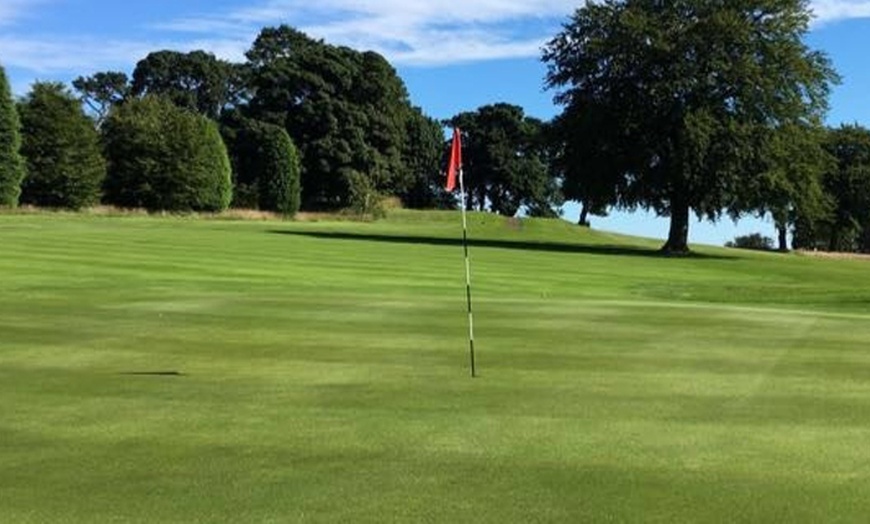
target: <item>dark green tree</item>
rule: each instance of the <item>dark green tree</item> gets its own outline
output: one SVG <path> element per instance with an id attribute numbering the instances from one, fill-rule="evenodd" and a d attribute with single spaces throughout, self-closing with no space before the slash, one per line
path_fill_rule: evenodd
<path id="1" fill-rule="evenodd" d="M 164 50 L 151 53 L 145 58 L 138 62 L 133 74 L 131 91 L 134 96 L 157 95 L 166 97 L 180 107 L 192 110 L 213 119 L 217 119 L 223 109 L 237 102 L 240 69 L 228 62 L 216 58 L 213 54 L 199 50 L 186 53 Z"/>
<path id="2" fill-rule="evenodd" d="M 765 144 L 764 158 L 767 162 L 767 169 L 744 187 L 744 198 L 746 202 L 757 202 L 754 206 L 761 215 L 771 213 L 777 232 L 779 251 L 788 251 L 788 231 L 793 230 L 798 217 L 815 221 L 824 218 L 829 213 L 830 199 L 826 197 L 822 183 L 824 174 L 832 168 L 833 157 L 824 149 L 826 130 L 820 125 L 791 124 L 778 127 Z"/>
<path id="3" fill-rule="evenodd" d="M 823 175 L 822 182 L 824 191 L 831 203 L 830 213 L 820 217 L 800 214 L 795 235 L 797 247 L 825 249 L 831 251 L 855 251 L 870 252 L 870 131 L 858 125 L 847 125 L 828 131 L 824 145 L 827 152 L 835 159 Z"/>
<path id="4" fill-rule="evenodd" d="M 439 121 L 425 115 L 420 108 L 414 107 L 406 122 L 406 138 L 403 154 L 404 166 L 411 181 L 410 187 L 401 194 L 402 203 L 409 208 L 422 209 L 440 208 L 439 209 L 455 208 L 456 204 L 454 197 L 446 192 L 445 187 L 444 168 L 446 164 L 445 153 L 445 140 L 443 128 Z"/>
<path id="5" fill-rule="evenodd" d="M 354 83 L 350 93 L 354 105 L 358 107 L 363 119 L 359 124 L 364 134 L 366 146 L 369 150 L 360 171 L 366 174 L 380 192 L 398 196 L 411 187 L 413 183 L 412 173 L 404 164 L 407 140 L 406 134 L 408 121 L 413 118 L 413 110 L 406 87 L 393 66 L 380 54 L 367 50 L 354 56 L 356 64 L 354 76 Z"/>
<path id="6" fill-rule="evenodd" d="M 4 67 L 0 66 L 0 207 L 17 207 L 21 188 L 21 184 L 25 174 L 25 165 L 20 153 L 21 141 L 19 117 L 12 96 Z"/>
<path id="7" fill-rule="evenodd" d="M 125 73 L 109 71 L 110 72 L 99 72 L 87 77 L 80 76 L 72 82 L 73 87 L 79 94 L 82 101 L 92 112 L 98 125 L 102 124 L 112 107 L 126 100 L 130 94 L 129 79 Z"/>
<path id="8" fill-rule="evenodd" d="M 126 208 L 144 208 L 149 210 L 188 211 L 220 211 L 228 208 L 232 195 L 230 162 L 216 123 L 200 115 L 178 107 L 166 98 L 148 96 L 144 98 L 132 100 L 114 109 L 102 128 L 108 167 L 105 189 L 105 199 L 107 203 Z"/>
<path id="9" fill-rule="evenodd" d="M 603 112 L 590 111 L 579 112 L 568 111 L 556 117 L 548 128 L 548 141 L 551 148 L 552 168 L 561 181 L 561 189 L 565 199 L 578 202 L 581 206 L 578 224 L 582 226 L 590 226 L 589 215 L 607 216 L 609 208 L 617 204 L 619 191 L 619 179 L 615 174 L 620 172 L 619 167 L 612 164 L 624 161 L 625 157 L 620 157 L 609 153 L 610 144 L 618 143 L 618 136 L 607 136 L 602 131 L 614 131 L 611 126 L 602 125 L 601 121 L 606 120 L 610 117 Z"/>
<path id="10" fill-rule="evenodd" d="M 291 217 L 298 211 L 300 204 L 300 160 L 295 146 L 287 133 L 282 127 L 237 116 L 230 121 L 225 122 L 223 129 L 224 140 L 228 144 L 234 175 L 234 207 L 266 210 L 278 212 Z"/>
<path id="11" fill-rule="evenodd" d="M 807 0 L 741 0 L 726 2 L 718 0 L 607 0 L 600 3 L 589 3 L 575 12 L 560 34 L 547 44 L 543 57 L 549 68 L 547 85 L 560 90 L 556 97 L 569 120 L 577 122 L 585 111 L 593 114 L 602 127 L 581 126 L 576 130 L 579 141 L 598 133 L 607 138 L 606 158 L 594 161 L 594 173 L 616 190 L 618 206 L 625 209 L 648 208 L 670 218 L 670 229 L 664 252 L 686 253 L 690 212 L 714 221 L 725 211 L 735 215 L 751 211 L 755 202 L 745 200 L 744 186 L 767 169 L 764 144 L 779 126 L 821 121 L 831 85 L 837 78 L 826 55 L 810 50 L 803 41 L 811 16 Z"/>
<path id="12" fill-rule="evenodd" d="M 21 203 L 47 207 L 78 209 L 96 204 L 100 201 L 101 188 L 106 172 L 106 165 L 101 153 L 99 137 L 92 120 L 85 115 L 79 100 L 61 83 L 37 83 L 33 85 L 31 91 L 18 105 L 22 126 L 22 155 L 26 158 L 28 175 L 22 184 Z"/>
<path id="13" fill-rule="evenodd" d="M 303 209 L 341 208 L 350 205 L 352 187 L 358 192 L 363 186 L 379 193 L 400 194 L 413 185 L 413 178 L 402 162 L 406 126 L 410 105 L 404 84 L 386 60 L 374 52 L 361 53 L 348 48 L 329 45 L 287 26 L 263 29 L 247 54 L 252 96 L 249 106 L 249 116 L 284 127 L 300 149 L 303 166 Z"/>
<path id="14" fill-rule="evenodd" d="M 510 104 L 500 103 L 482 107 L 472 112 L 461 113 L 447 122 L 450 126 L 460 127 L 463 137 L 463 164 L 469 198 L 467 204 L 469 209 L 485 210 L 488 206 L 492 211 L 507 216 L 513 216 L 525 205 L 535 214 L 551 216 L 556 212 L 552 209 L 560 204 L 557 180 L 549 166 L 546 143 L 543 138 L 543 124 L 540 120 L 525 116 L 523 108 Z"/>
<path id="15" fill-rule="evenodd" d="M 732 241 L 726 242 L 725 247 L 763 251 L 770 251 L 774 249 L 774 240 L 759 233 L 753 233 L 748 235 L 738 236 Z"/>

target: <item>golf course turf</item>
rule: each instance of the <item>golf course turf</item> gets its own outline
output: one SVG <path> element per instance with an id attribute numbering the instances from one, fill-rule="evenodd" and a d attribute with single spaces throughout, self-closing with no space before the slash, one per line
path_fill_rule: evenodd
<path id="1" fill-rule="evenodd" d="M 507 220 L 479 213 L 469 216 L 479 379 L 469 378 L 460 221 L 455 213 L 396 211 L 373 223 L 241 221 L 171 217 L 2 214 L 0 224 L 0 523 L 401 522 L 866 522 L 870 511 L 870 262 L 697 247 L 692 257 L 659 257 L 657 242 L 592 231 L 557 220 Z"/>

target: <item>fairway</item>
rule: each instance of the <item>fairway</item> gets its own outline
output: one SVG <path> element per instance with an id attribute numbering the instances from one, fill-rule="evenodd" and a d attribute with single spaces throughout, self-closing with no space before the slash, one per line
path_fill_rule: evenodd
<path id="1" fill-rule="evenodd" d="M 396 211 L 375 223 L 235 221 L 166 217 L 0 214 L 0 523 L 162 522 L 867 522 L 870 501 L 870 262 L 704 248 L 687 258 L 662 258 L 655 253 L 659 243 L 585 230 L 560 221 L 512 220 L 481 214 L 470 215 L 479 379 L 469 378 L 460 220 L 456 213 Z"/>

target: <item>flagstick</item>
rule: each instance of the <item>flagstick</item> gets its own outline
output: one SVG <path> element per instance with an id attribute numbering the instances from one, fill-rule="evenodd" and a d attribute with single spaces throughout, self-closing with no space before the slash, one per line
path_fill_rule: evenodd
<path id="1" fill-rule="evenodd" d="M 477 378 L 476 369 L 474 339 L 472 298 L 471 285 L 471 276 L 468 243 L 466 208 L 466 196 L 463 171 L 460 166 L 459 173 L 463 230 L 463 244 L 465 260 L 467 301 L 469 336 L 470 354 L 471 374 L 472 378 Z"/>

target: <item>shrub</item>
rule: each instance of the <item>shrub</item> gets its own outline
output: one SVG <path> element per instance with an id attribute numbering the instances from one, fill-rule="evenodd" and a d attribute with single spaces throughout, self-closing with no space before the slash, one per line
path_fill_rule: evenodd
<path id="1" fill-rule="evenodd" d="M 385 199 L 384 195 L 377 191 L 374 183 L 372 179 L 360 173 L 352 171 L 348 171 L 345 176 L 349 189 L 350 201 L 349 211 L 360 217 L 369 217 L 373 219 L 379 219 L 386 217 Z"/>
<path id="2" fill-rule="evenodd" d="M 247 119 L 225 125 L 224 135 L 230 150 L 233 166 L 235 184 L 233 206 L 281 213 L 290 216 L 294 215 L 299 209 L 301 196 L 300 175 L 300 159 L 296 148 L 287 132 L 281 127 L 266 123 Z"/>
<path id="3" fill-rule="evenodd" d="M 772 238 L 764 236 L 759 233 L 753 233 L 753 234 L 735 237 L 734 241 L 726 243 L 726 247 L 755 250 L 768 251 L 773 251 L 775 245 Z"/>
<path id="4" fill-rule="evenodd" d="M 6 206 L 13 207 L 17 206 L 21 189 L 21 184 L 26 172 L 24 163 L 20 153 L 21 142 L 20 123 L 6 75 L 4 69 L 0 65 L 0 206 Z"/>
<path id="5" fill-rule="evenodd" d="M 228 207 L 232 197 L 231 172 L 228 155 L 216 124 L 204 117 L 177 107 L 167 100 L 157 97 L 147 97 L 131 101 L 114 109 L 102 128 L 108 164 L 108 171 L 105 187 L 105 202 L 119 207 L 174 211 L 222 211 Z"/>
<path id="6" fill-rule="evenodd" d="M 98 203 L 106 170 L 105 162 L 101 155 L 99 137 L 92 120 L 85 115 L 78 99 L 60 83 L 36 83 L 27 97 L 18 105 L 22 124 L 22 155 L 26 158 L 27 176 L 22 184 L 21 203 L 39 206 L 78 209 Z"/>

